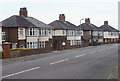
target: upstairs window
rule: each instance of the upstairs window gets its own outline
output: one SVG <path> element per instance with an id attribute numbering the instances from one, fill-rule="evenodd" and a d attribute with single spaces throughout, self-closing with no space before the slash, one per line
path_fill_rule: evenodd
<path id="1" fill-rule="evenodd" d="M 94 36 L 98 36 L 99 35 L 98 31 L 93 31 L 92 34 Z"/>
<path id="2" fill-rule="evenodd" d="M 48 30 L 48 33 L 49 35 L 53 33 L 52 32 L 49 28 Z"/>
<path id="3" fill-rule="evenodd" d="M 66 33 L 66 30 L 63 30 L 63 35 L 67 34 Z"/>
<path id="4" fill-rule="evenodd" d="M 46 36 L 50 34 L 51 34 L 51 30 L 47 29 L 39 29 L 39 35 L 42 36 Z"/>
<path id="5" fill-rule="evenodd" d="M 39 34 L 41 37 L 42 34 L 41 29 L 39 29 Z"/>
<path id="6" fill-rule="evenodd" d="M 29 31 L 29 36 L 35 36 L 35 29 L 34 28 L 30 28 Z"/>
<path id="7" fill-rule="evenodd" d="M 103 32 L 101 31 L 100 30 L 98 35 L 101 36 L 103 35 Z"/>
<path id="8" fill-rule="evenodd" d="M 75 30 L 68 30 L 67 33 L 69 35 L 73 35 L 71 36 L 75 35 Z"/>
<path id="9" fill-rule="evenodd" d="M 2 32 L 2 41 L 5 41 L 6 39 L 6 37 L 5 32 Z"/>
<path id="10" fill-rule="evenodd" d="M 89 35 L 91 35 L 91 31 L 89 31 Z"/>
<path id="11" fill-rule="evenodd" d="M 24 31 L 21 27 L 19 31 L 20 36 L 23 36 L 24 35 Z"/>

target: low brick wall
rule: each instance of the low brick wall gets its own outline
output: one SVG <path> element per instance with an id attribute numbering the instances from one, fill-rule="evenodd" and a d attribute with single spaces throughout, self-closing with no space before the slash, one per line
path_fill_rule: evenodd
<path id="1" fill-rule="evenodd" d="M 52 50 L 52 48 L 46 49 L 47 48 L 44 48 L 40 49 L 35 49 L 25 50 L 11 51 L 10 53 L 10 57 L 13 58 L 25 56 L 38 54 L 51 52 Z"/>
<path id="2" fill-rule="evenodd" d="M 104 42 L 104 44 L 112 44 L 117 43 L 119 42 Z"/>
<path id="3" fill-rule="evenodd" d="M 78 45 L 74 45 L 72 46 L 68 46 L 65 48 L 63 49 L 67 49 L 65 50 L 70 49 L 80 48 L 82 46 Z"/>

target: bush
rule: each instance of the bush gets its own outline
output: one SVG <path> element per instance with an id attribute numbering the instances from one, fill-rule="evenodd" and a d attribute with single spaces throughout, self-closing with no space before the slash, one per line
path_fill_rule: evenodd
<path id="1" fill-rule="evenodd" d="M 17 48 L 15 49 L 10 49 L 10 51 L 14 51 L 21 50 L 29 50 L 31 48 Z"/>

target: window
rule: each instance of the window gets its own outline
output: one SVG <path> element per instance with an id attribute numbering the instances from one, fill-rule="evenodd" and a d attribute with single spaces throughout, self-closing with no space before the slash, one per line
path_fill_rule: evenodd
<path id="1" fill-rule="evenodd" d="M 44 33 L 44 29 L 41 30 L 42 34 L 42 35 L 46 35 Z"/>
<path id="2" fill-rule="evenodd" d="M 118 36 L 118 32 L 115 32 L 115 36 Z"/>
<path id="3" fill-rule="evenodd" d="M 101 36 L 103 35 L 103 32 L 101 31 L 100 30 L 98 35 Z"/>
<path id="4" fill-rule="evenodd" d="M 52 34 L 50 29 L 48 29 L 48 34 Z"/>
<path id="5" fill-rule="evenodd" d="M 45 28 L 45 36 L 46 36 L 48 32 Z"/>
<path id="6" fill-rule="evenodd" d="M 92 34 L 94 36 L 98 36 L 99 32 L 98 34 L 98 31 L 93 31 Z"/>
<path id="7" fill-rule="evenodd" d="M 19 32 L 20 36 L 23 36 L 24 34 L 23 29 L 20 28 Z"/>
<path id="8" fill-rule="evenodd" d="M 27 48 L 34 48 L 32 49 L 38 48 L 37 43 L 38 42 L 28 42 L 27 44 Z"/>
<path id="9" fill-rule="evenodd" d="M 40 42 L 39 43 L 39 48 L 45 48 L 46 46 L 46 42 L 44 41 Z"/>
<path id="10" fill-rule="evenodd" d="M 81 41 L 80 40 L 76 40 L 76 45 L 80 45 Z"/>
<path id="11" fill-rule="evenodd" d="M 79 40 L 70 40 L 70 44 L 71 46 L 74 45 L 80 45 L 81 43 L 81 41 Z"/>
<path id="12" fill-rule="evenodd" d="M 114 37 L 115 36 L 118 36 L 118 32 L 113 32 Z"/>
<path id="13" fill-rule="evenodd" d="M 112 35 L 111 32 L 108 32 L 108 35 L 111 36 Z"/>
<path id="14" fill-rule="evenodd" d="M 114 34 L 114 32 L 111 32 L 111 36 L 115 35 Z"/>
<path id="15" fill-rule="evenodd" d="M 63 30 L 63 35 L 67 34 L 66 33 L 66 30 Z"/>
<path id="16" fill-rule="evenodd" d="M 75 33 L 75 30 L 68 30 L 67 33 L 67 35 L 75 35 L 76 31 Z"/>
<path id="17" fill-rule="evenodd" d="M 70 40 L 70 45 L 74 45 L 73 42 L 73 40 Z"/>
<path id="18" fill-rule="evenodd" d="M 51 34 L 51 30 L 49 29 L 39 29 L 39 35 L 42 36 L 46 36 L 50 34 Z"/>
<path id="19" fill-rule="evenodd" d="M 75 33 L 74 29 L 73 31 L 72 29 L 72 35 L 76 34 Z"/>
<path id="20" fill-rule="evenodd" d="M 41 37 L 42 34 L 41 29 L 39 29 L 39 34 Z"/>
<path id="21" fill-rule="evenodd" d="M 91 35 L 91 31 L 89 31 L 89 35 Z"/>
<path id="22" fill-rule="evenodd" d="M 29 31 L 29 36 L 35 36 L 35 29 L 34 28 L 30 28 Z"/>
<path id="23" fill-rule="evenodd" d="M 6 37 L 5 32 L 2 32 L 2 41 L 5 41 L 6 39 Z"/>

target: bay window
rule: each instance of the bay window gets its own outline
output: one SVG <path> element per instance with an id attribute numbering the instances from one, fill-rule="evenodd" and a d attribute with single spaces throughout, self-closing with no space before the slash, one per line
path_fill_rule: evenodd
<path id="1" fill-rule="evenodd" d="M 79 40 L 70 40 L 70 44 L 71 46 L 74 45 L 80 45 L 81 43 L 81 41 Z"/>
<path id="2" fill-rule="evenodd" d="M 37 43 L 38 42 L 27 42 L 27 48 L 32 48 L 33 49 L 38 48 Z"/>
<path id="3" fill-rule="evenodd" d="M 46 46 L 46 42 L 45 41 L 41 41 L 40 43 L 39 41 L 39 48 L 45 48 Z"/>

